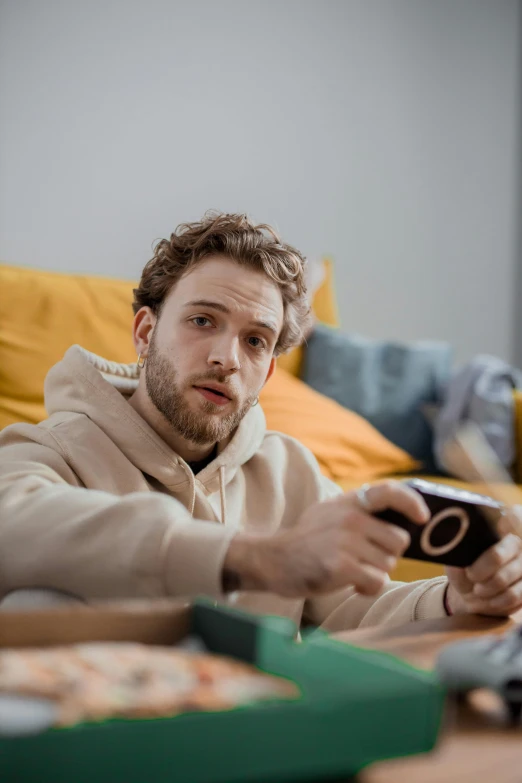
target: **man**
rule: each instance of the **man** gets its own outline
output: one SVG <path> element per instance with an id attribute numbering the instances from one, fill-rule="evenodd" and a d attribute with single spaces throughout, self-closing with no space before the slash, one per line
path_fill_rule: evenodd
<path id="1" fill-rule="evenodd" d="M 27 588 L 51 590 L 86 601 L 111 598 L 209 595 L 255 611 L 285 615 L 336 630 L 381 622 L 395 623 L 459 612 L 508 614 L 522 605 L 522 551 L 520 540 L 509 533 L 466 571 L 448 570 L 448 576 L 409 584 L 392 583 L 387 576 L 409 543 L 404 530 L 380 521 L 371 514 L 390 506 L 422 525 L 429 515 L 421 497 L 399 483 L 387 482 L 346 495 L 321 475 L 314 457 L 294 439 L 265 429 L 264 415 L 257 405 L 258 393 L 274 371 L 278 354 L 299 343 L 310 318 L 304 282 L 305 260 L 298 251 L 283 243 L 269 226 L 256 226 L 244 215 L 209 214 L 199 223 L 181 225 L 169 239 L 160 240 L 135 292 L 133 337 L 138 357 L 137 365 L 116 365 L 74 346 L 48 374 L 44 390 L 49 419 L 37 426 L 19 424 L 6 429 L 0 437 L 0 598 Z"/>

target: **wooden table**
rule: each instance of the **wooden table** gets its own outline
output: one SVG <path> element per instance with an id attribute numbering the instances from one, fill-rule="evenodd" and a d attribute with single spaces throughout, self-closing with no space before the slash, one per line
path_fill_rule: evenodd
<path id="1" fill-rule="evenodd" d="M 437 747 L 430 753 L 393 761 L 376 763 L 364 770 L 357 778 L 358 783 L 522 783 L 522 727 L 508 728 L 502 703 L 492 692 L 476 691 L 463 704 L 449 699 L 444 724 Z M 463 616 L 414 623 L 394 628 L 378 627 L 337 634 L 337 638 L 362 647 L 389 652 L 419 667 L 431 669 L 440 650 L 449 643 L 487 633 L 501 633 L 513 626 L 513 621 L 471 616 Z"/>

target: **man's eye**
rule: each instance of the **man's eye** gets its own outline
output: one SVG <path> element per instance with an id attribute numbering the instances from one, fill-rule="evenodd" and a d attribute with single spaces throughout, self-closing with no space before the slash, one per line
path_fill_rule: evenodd
<path id="1" fill-rule="evenodd" d="M 210 323 L 209 319 L 205 317 L 199 316 L 192 319 L 193 323 L 197 326 L 201 326 L 201 327 L 205 326 Z"/>
<path id="2" fill-rule="evenodd" d="M 254 336 L 253 336 L 249 338 L 249 343 L 252 347 L 257 349 L 261 349 L 264 347 L 264 343 L 262 339 L 258 337 Z"/>

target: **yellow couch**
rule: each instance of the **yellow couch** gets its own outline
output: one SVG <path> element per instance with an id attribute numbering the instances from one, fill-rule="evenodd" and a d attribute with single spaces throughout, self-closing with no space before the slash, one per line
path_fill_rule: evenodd
<path id="1" fill-rule="evenodd" d="M 132 312 L 131 307 L 133 282 L 85 275 L 71 275 L 0 264 L 0 429 L 19 420 L 35 423 L 46 417 L 43 401 L 43 382 L 48 369 L 60 359 L 70 345 L 76 343 L 111 360 L 128 363 L 136 360 L 131 334 Z M 385 439 L 365 420 L 314 391 L 298 380 L 304 349 L 299 348 L 278 359 L 278 371 L 260 396 L 269 428 L 284 431 L 299 438 L 314 452 L 324 473 L 338 482 L 345 490 L 385 475 L 412 474 L 419 467 L 411 457 Z M 313 299 L 313 310 L 318 320 L 332 326 L 338 326 L 332 263 L 325 259 L 325 278 Z M 441 573 L 440 566 L 402 560 L 393 577 L 408 581 Z M 518 430 L 522 455 L 522 398 L 517 392 Z M 517 481 L 522 479 L 522 456 L 517 465 Z"/>

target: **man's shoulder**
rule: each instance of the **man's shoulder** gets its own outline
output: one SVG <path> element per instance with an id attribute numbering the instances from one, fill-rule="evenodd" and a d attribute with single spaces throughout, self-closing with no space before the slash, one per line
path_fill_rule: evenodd
<path id="1" fill-rule="evenodd" d="M 317 480 L 322 478 L 320 466 L 312 452 L 305 445 L 295 438 L 281 432 L 268 430 L 265 434 L 262 442 L 255 456 L 259 459 L 265 459 L 272 465 L 272 469 L 281 474 L 290 473 L 294 475 L 298 472 L 303 478 L 306 474 L 313 475 Z"/>
<path id="2" fill-rule="evenodd" d="M 253 459 L 257 462 L 266 462 L 265 470 L 274 475 L 274 479 L 285 487 L 285 492 L 296 492 L 307 502 L 334 497 L 343 491 L 321 471 L 321 467 L 314 455 L 305 445 L 295 438 L 280 432 L 268 430 L 265 434 L 263 441 Z"/>
<path id="3" fill-rule="evenodd" d="M 54 414 L 38 424 L 20 423 L 10 425 L 0 432 L 0 473 L 3 477 L 12 475 L 13 466 L 17 466 L 14 471 L 19 475 L 21 470 L 31 474 L 37 473 L 48 477 L 46 470 L 50 468 L 66 482 L 76 486 L 81 483 L 71 463 L 71 444 L 84 442 L 89 427 L 96 425 L 88 421 L 81 421 L 80 415 Z"/>
<path id="4" fill-rule="evenodd" d="M 53 413 L 49 418 L 37 424 L 23 423 L 16 423 L 7 427 L 0 432 L 0 448 L 25 443 L 33 443 L 50 447 L 60 451 L 61 440 L 79 436 L 96 426 L 86 415 L 79 413 L 65 412 Z"/>
<path id="5" fill-rule="evenodd" d="M 261 445 L 259 451 L 276 451 L 294 456 L 297 459 L 301 459 L 314 465 L 317 466 L 316 459 L 310 450 L 305 445 L 295 438 L 279 431 L 267 430 L 265 434 Z"/>

